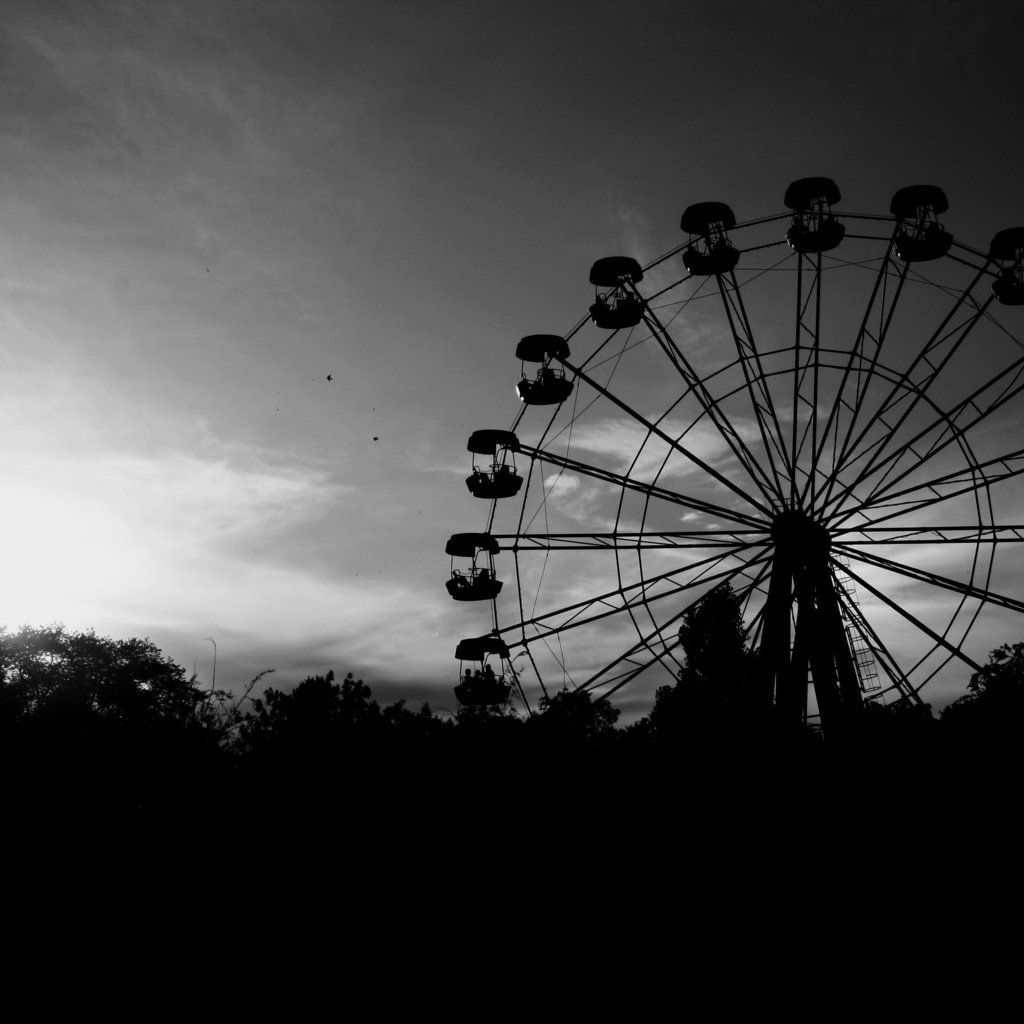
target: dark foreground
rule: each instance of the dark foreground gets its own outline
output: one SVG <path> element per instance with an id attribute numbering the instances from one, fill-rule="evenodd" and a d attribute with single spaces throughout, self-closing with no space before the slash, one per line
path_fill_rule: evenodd
<path id="1" fill-rule="evenodd" d="M 2 634 L 4 663 L 0 728 L 5 820 L 19 844 L 46 843 L 73 856 L 113 840 L 130 860 L 179 847 L 200 858 L 230 843 L 252 858 L 343 855 L 369 864 L 444 861 L 448 868 L 508 881 L 516 872 L 590 870 L 640 874 L 698 856 L 755 870 L 778 858 L 821 869 L 840 849 L 880 879 L 906 869 L 895 851 L 911 844 L 942 858 L 969 842 L 1009 842 L 1019 808 L 1022 644 L 993 659 L 993 674 L 938 720 L 925 708 L 869 708 L 841 735 L 779 729 L 773 719 L 671 687 L 648 717 L 628 729 L 617 728 L 615 710 L 584 695 L 560 693 L 529 721 L 497 708 L 465 708 L 456 720 L 397 704 L 381 707 L 361 681 L 322 676 L 242 702 L 201 688 L 145 641 L 113 641 L 54 629 Z"/>

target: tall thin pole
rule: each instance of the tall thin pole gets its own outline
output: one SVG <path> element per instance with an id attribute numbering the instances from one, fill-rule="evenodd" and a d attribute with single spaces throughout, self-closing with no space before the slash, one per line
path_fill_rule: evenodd
<path id="1" fill-rule="evenodd" d="M 214 653 L 213 671 L 212 675 L 211 696 L 215 690 L 217 655 L 217 646 L 216 642 L 213 638 L 208 636 L 206 639 L 213 645 Z"/>

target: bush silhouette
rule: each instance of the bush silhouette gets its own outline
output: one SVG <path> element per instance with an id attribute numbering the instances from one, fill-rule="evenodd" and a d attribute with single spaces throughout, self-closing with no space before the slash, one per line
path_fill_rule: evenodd
<path id="1" fill-rule="evenodd" d="M 23 807 L 44 814 L 53 809 L 88 808 L 95 814 L 148 811 L 193 803 L 224 765 L 220 726 L 210 707 L 211 696 L 148 639 L 115 640 L 55 625 L 41 628 L 25 627 L 15 633 L 0 629 L 0 733 L 7 776 L 19 778 Z"/>
<path id="2" fill-rule="evenodd" d="M 489 813 L 496 843 L 509 825 L 509 807 L 547 813 L 546 826 L 559 831 L 611 815 L 629 815 L 636 825 L 660 818 L 684 791 L 689 806 L 756 809 L 763 797 L 790 789 L 808 800 L 850 807 L 865 787 L 865 763 L 877 774 L 927 778 L 936 795 L 959 791 L 963 807 L 976 804 L 978 791 L 996 793 L 1009 772 L 978 769 L 1015 750 L 1024 714 L 1024 642 L 998 648 L 969 682 L 969 692 L 934 721 L 927 706 L 901 701 L 885 706 L 868 703 L 857 734 L 838 744 L 809 743 L 806 735 L 777 735 L 756 691 L 756 663 L 745 642 L 738 598 L 721 586 L 683 615 L 679 633 L 685 661 L 675 685 L 659 688 L 651 713 L 627 729 L 618 728 L 619 709 L 585 691 L 558 691 L 541 700 L 530 718 L 509 708 L 471 708 L 443 719 L 426 705 L 412 712 L 403 700 L 381 707 L 366 684 L 350 673 L 338 683 L 333 672 L 309 677 L 292 688 L 268 688 L 243 715 L 242 699 L 202 688 L 147 639 L 116 640 L 54 626 L 0 632 L 0 753 L 15 807 L 62 821 L 151 822 L 258 823 L 286 837 L 282 824 L 322 823 L 337 834 L 361 826 L 433 830 L 440 826 L 478 842 L 474 823 Z"/>
<path id="3" fill-rule="evenodd" d="M 1024 716 L 1024 641 L 1012 645 L 1004 644 L 992 651 L 988 663 L 971 676 L 968 685 L 968 693 L 945 708 L 941 716 L 941 723 L 945 732 L 961 741 L 981 742 L 987 737 L 1003 742 L 1018 736 Z"/>

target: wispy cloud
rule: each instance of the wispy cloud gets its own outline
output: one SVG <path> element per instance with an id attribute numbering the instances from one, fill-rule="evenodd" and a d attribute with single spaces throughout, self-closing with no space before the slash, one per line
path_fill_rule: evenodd
<path id="1" fill-rule="evenodd" d="M 578 426 L 573 431 L 573 447 L 611 461 L 616 471 L 640 480 L 679 478 L 700 470 L 697 464 L 656 435 L 650 435 L 643 425 L 628 417 L 616 417 Z M 679 444 L 688 452 L 707 463 L 714 464 L 733 456 L 726 439 L 712 424 L 699 423 L 689 428 L 687 424 L 669 419 L 662 422 L 660 427 L 669 437 L 680 438 Z M 733 426 L 745 441 L 753 441 L 757 435 L 756 426 L 745 421 L 733 421 Z"/>
<path id="2" fill-rule="evenodd" d="M 608 514 L 608 504 L 613 495 L 608 485 L 572 473 L 565 472 L 545 478 L 546 498 L 558 512 L 584 527 L 590 532 L 607 532 L 628 527 Z"/>

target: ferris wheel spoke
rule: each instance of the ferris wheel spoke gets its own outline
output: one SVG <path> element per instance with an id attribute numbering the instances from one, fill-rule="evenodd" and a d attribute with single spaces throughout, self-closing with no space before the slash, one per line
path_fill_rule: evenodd
<path id="1" fill-rule="evenodd" d="M 851 447 L 851 440 L 877 368 L 880 355 L 885 342 L 907 278 L 909 264 L 904 264 L 898 274 L 894 293 L 890 296 L 886 287 L 890 274 L 891 254 L 898 229 L 897 225 L 881 263 L 872 292 L 847 362 L 832 411 L 838 416 L 843 407 L 850 411 L 843 441 L 836 454 L 833 440 L 833 468 L 823 484 L 823 506 L 827 506 L 831 490 L 844 466 Z M 880 325 L 875 333 L 868 327 L 877 304 Z M 846 389 L 856 367 L 856 378 L 852 400 L 846 397 Z M 867 340 L 873 342 L 874 347 L 869 360 L 865 354 Z M 823 443 L 829 432 L 827 424 L 822 436 Z M 839 425 L 836 421 L 836 440 L 838 436 Z"/>
<path id="2" fill-rule="evenodd" d="M 872 453 L 849 488 L 854 489 L 874 471 L 879 464 L 882 454 L 919 404 L 922 396 L 932 385 L 969 336 L 972 330 L 982 318 L 995 296 L 989 296 L 965 322 L 945 334 L 941 333 L 983 275 L 979 273 L 970 287 L 959 299 L 938 329 L 928 340 L 911 364 L 894 384 L 878 409 L 873 413 L 848 451 L 847 462 L 851 460 L 860 444 L 875 424 L 881 421 L 885 429 L 879 442 L 872 446 Z M 928 366 L 929 372 L 909 391 L 905 385 L 913 379 L 913 371 L 923 362 Z M 931 361 L 931 354 L 951 338 L 955 338 L 935 365 Z M 885 418 L 897 405 L 906 403 L 895 424 L 891 426 Z M 909 446 L 901 448 L 902 454 L 908 454 Z"/>
<path id="3" fill-rule="evenodd" d="M 852 430 L 852 418 L 856 405 L 845 398 L 847 385 L 854 368 L 864 360 L 863 352 L 868 323 L 883 283 L 887 279 L 892 243 L 897 235 L 895 229 L 879 266 L 867 306 L 853 345 L 845 364 L 835 399 L 820 435 L 819 447 L 812 452 L 812 462 L 815 467 L 821 462 L 831 434 L 832 440 L 832 473 L 837 471 L 839 445 L 840 421 L 843 408 L 851 415 L 850 425 Z M 855 393 L 860 394 L 859 383 Z"/>
<path id="4" fill-rule="evenodd" d="M 583 380 L 653 434 L 659 438 L 747 503 L 752 505 L 766 516 L 771 517 L 773 513 L 771 509 L 749 493 L 737 485 L 696 455 L 687 449 L 658 426 L 639 413 L 584 372 L 565 360 L 561 360 L 562 365 L 579 379 Z"/>
<path id="5" fill-rule="evenodd" d="M 999 544 L 1024 542 L 1024 525 L 990 525 L 979 526 L 944 525 L 921 527 L 881 527 L 876 525 L 859 527 L 854 526 L 844 527 L 831 531 L 833 541 L 839 544 L 874 545 L 937 544 L 961 544 L 976 545 L 980 543 Z"/>
<path id="6" fill-rule="evenodd" d="M 871 445 L 872 449 L 871 456 L 858 478 L 851 486 L 856 487 L 859 482 L 871 475 L 872 470 L 889 443 L 906 420 L 912 410 L 914 404 L 919 401 L 931 382 L 927 380 L 922 386 L 915 388 L 913 400 L 898 423 L 892 426 L 880 417 L 880 421 L 886 429 L 879 443 Z M 873 485 L 873 493 L 883 488 L 893 472 L 895 472 L 901 460 L 907 456 L 911 457 L 913 466 L 919 465 L 925 457 L 913 443 L 908 443 L 897 457 L 890 462 L 882 475 Z"/>
<path id="7" fill-rule="evenodd" d="M 748 620 L 751 601 L 756 593 L 764 597 L 768 596 L 765 581 L 772 568 L 773 561 L 770 557 L 760 565 L 757 572 L 752 576 L 749 569 L 743 573 L 748 579 L 747 583 L 741 587 L 733 587 L 737 600 L 742 602 L 741 620 L 746 624 L 742 627 L 750 650 L 756 649 L 763 621 L 765 607 L 764 602 L 754 615 Z"/>
<path id="8" fill-rule="evenodd" d="M 747 621 L 751 601 L 756 592 L 766 596 L 767 591 L 764 587 L 764 582 L 772 566 L 773 561 L 769 560 L 761 564 L 756 575 L 751 578 L 750 585 L 744 588 L 745 595 L 743 599 L 742 614 L 742 620 Z M 756 621 L 760 619 L 763 613 L 763 605 L 744 629 L 748 636 L 755 627 Z"/>
<path id="9" fill-rule="evenodd" d="M 655 664 L 660 663 L 681 645 L 677 638 L 660 652 L 649 651 L 651 656 L 645 661 L 637 661 L 637 653 L 645 649 L 642 644 L 637 644 L 637 652 L 628 658 L 624 657 L 619 659 L 607 666 L 588 680 L 581 683 L 578 689 L 588 691 L 596 689 L 601 682 L 601 678 L 614 668 L 626 661 L 631 667 L 616 675 L 604 680 L 605 684 L 611 684 L 601 695 L 601 699 L 607 699 Z"/>
<path id="10" fill-rule="evenodd" d="M 830 486 L 831 498 L 823 503 L 820 510 L 821 515 L 835 516 L 845 503 L 853 497 L 859 478 L 851 482 L 843 480 L 840 473 Z M 877 421 L 883 429 L 882 435 L 870 444 L 862 447 L 848 462 L 846 468 L 849 469 L 857 462 L 868 457 L 887 442 L 896 427 L 881 415 Z M 911 455 L 920 462 L 922 456 L 913 443 L 909 443 L 903 453 Z M 901 401 L 909 396 L 909 392 L 901 396 Z M 897 465 L 898 459 L 891 465 Z M 838 483 L 838 490 L 835 489 Z"/>
<path id="11" fill-rule="evenodd" d="M 763 554 L 759 558 L 746 562 L 738 568 L 732 567 L 713 573 L 708 571 L 733 555 L 719 555 L 665 574 L 609 592 L 601 597 L 543 614 L 525 622 L 521 626 L 531 626 L 538 631 L 533 639 L 541 639 L 547 636 L 588 625 L 615 615 L 639 610 L 713 582 L 732 578 L 749 566 L 770 556 Z M 674 578 L 705 563 L 711 563 L 695 578 L 684 583 L 676 583 Z M 654 584 L 671 582 L 670 586 L 655 594 L 649 593 Z M 557 625 L 553 625 L 556 618 L 569 612 L 574 613 Z M 601 609 L 590 614 L 584 614 L 597 607 Z M 626 593 L 634 595 L 627 598 Z"/>
<path id="12" fill-rule="evenodd" d="M 782 497 L 781 485 L 772 462 L 771 473 L 757 460 L 732 423 L 720 410 L 718 401 L 710 394 L 705 383 L 696 372 L 654 311 L 647 307 L 644 313 L 645 320 L 662 349 L 686 384 L 688 393 L 692 394 L 718 432 L 764 497 L 770 501 L 774 498 L 781 503 Z"/>
<path id="13" fill-rule="evenodd" d="M 630 664 L 635 667 L 631 670 L 627 670 L 625 676 L 621 675 L 613 677 L 607 682 L 618 681 L 616 685 L 602 696 L 608 696 L 637 675 L 658 661 L 664 664 L 664 659 L 668 657 L 677 664 L 672 652 L 681 645 L 677 636 L 669 640 L 664 639 L 663 632 L 681 617 L 681 613 L 643 636 L 622 654 L 593 674 L 580 684 L 580 689 L 591 689 L 599 685 L 603 676 L 623 664 Z M 639 663 L 635 660 L 645 651 L 649 652 L 652 656 L 648 661 Z M 655 646 L 661 647 L 660 651 L 654 650 Z"/>
<path id="14" fill-rule="evenodd" d="M 521 445 L 520 450 L 526 455 L 563 470 L 579 473 L 615 486 L 632 490 L 668 501 L 696 512 L 750 526 L 761 526 L 762 520 L 748 514 L 696 498 L 685 496 L 676 491 L 634 479 L 625 475 L 542 449 Z"/>
<path id="15" fill-rule="evenodd" d="M 587 625 L 612 616 L 661 601 L 710 582 L 733 576 L 768 556 L 763 553 L 767 545 L 757 545 L 754 555 L 737 567 L 733 566 L 713 573 L 708 572 L 729 558 L 738 558 L 741 548 L 714 555 L 635 583 L 613 589 L 594 597 L 528 618 L 521 623 L 498 630 L 499 635 L 518 629 L 533 628 L 539 632 L 531 640 Z M 699 568 L 703 569 L 695 578 L 684 583 L 675 582 L 676 578 Z M 652 595 L 650 590 L 663 583 L 671 584 L 660 592 Z M 755 545 L 745 545 L 742 550 L 748 551 Z"/>
<path id="16" fill-rule="evenodd" d="M 628 671 L 624 677 L 614 677 L 615 685 L 603 694 L 604 698 L 609 696 L 656 662 L 672 656 L 672 652 L 680 645 L 677 635 L 667 642 L 663 635 L 664 631 L 682 619 L 689 610 L 703 598 L 704 594 L 696 596 L 664 623 L 645 635 L 641 635 L 638 641 L 615 659 L 580 684 L 580 689 L 591 689 L 599 685 L 603 676 L 613 669 L 626 662 L 634 664 L 634 669 Z M 746 585 L 735 590 L 737 597 L 741 600 L 750 588 L 756 585 L 756 578 Z M 636 657 L 645 650 L 653 656 L 647 661 L 638 665 L 635 661 Z M 738 575 L 743 574 L 749 570 L 741 566 L 722 582 L 729 582 Z M 659 653 L 652 648 L 657 640 L 662 649 Z"/>
<path id="17" fill-rule="evenodd" d="M 1000 481 L 1012 479 L 1024 473 L 1024 449 L 974 465 L 968 470 L 957 470 L 886 495 L 884 501 L 878 500 L 862 503 L 855 511 L 863 515 L 869 511 L 875 513 L 888 508 L 894 510 L 882 515 L 873 515 L 870 521 L 876 525 L 898 516 L 910 515 L 962 495 L 975 492 L 981 482 L 987 489 Z M 914 499 L 912 495 L 925 490 L 933 491 L 928 495 Z M 1003 471 L 994 473 L 984 471 L 993 466 L 1001 466 Z M 941 490 L 951 486 L 952 490 Z"/>
<path id="18" fill-rule="evenodd" d="M 782 428 L 767 381 L 743 299 L 742 292 L 734 270 L 729 272 L 731 288 L 727 287 L 723 275 L 717 275 L 718 288 L 745 382 L 750 402 L 754 412 L 764 449 L 775 485 L 775 493 L 782 501 L 784 488 L 776 462 L 776 454 L 783 467 L 784 475 L 793 476 L 793 463 L 788 454 Z"/>
<path id="19" fill-rule="evenodd" d="M 875 471 L 903 456 L 911 446 L 938 430 L 939 434 L 914 466 L 908 467 L 884 485 L 874 490 L 861 502 L 862 506 L 876 502 L 922 465 L 929 461 L 1005 405 L 1024 389 L 1024 356 L 1015 360 L 1011 364 L 948 411 L 939 415 L 899 449 L 889 454 L 875 467 Z M 980 406 L 976 400 L 1007 377 L 1011 378 L 1002 391 L 985 406 Z M 956 421 L 969 408 L 976 412 L 974 418 L 961 425 Z M 849 510 L 842 513 L 836 525 L 852 515 L 856 510 Z M 832 512 L 833 517 L 837 514 L 837 509 Z"/>
<path id="20" fill-rule="evenodd" d="M 836 545 L 848 557 L 862 563 L 884 569 L 910 579 L 946 589 L 967 597 L 995 604 L 1013 611 L 1024 612 L 1024 602 L 1004 595 L 987 588 L 982 588 L 929 571 L 877 555 L 859 551 L 844 545 Z"/>
<path id="21" fill-rule="evenodd" d="M 616 550 L 621 551 L 675 549 L 699 549 L 727 548 L 733 551 L 739 551 L 756 543 L 767 543 L 769 530 L 765 528 L 758 530 L 718 530 L 667 532 L 549 533 L 493 534 L 493 538 L 504 548 L 514 548 L 519 551 L 586 550 Z"/>
<path id="22" fill-rule="evenodd" d="M 804 481 L 802 489 L 797 486 L 794 491 L 800 490 L 799 498 L 793 497 L 794 507 L 807 507 L 808 497 L 813 501 L 817 489 L 816 485 L 819 477 L 823 478 L 825 474 L 817 467 L 812 462 L 809 467 L 805 467 L 799 463 L 810 437 L 812 441 L 811 450 L 814 451 L 813 436 L 817 432 L 815 412 L 811 412 L 800 434 L 799 440 L 795 445 L 796 456 L 794 480 L 803 475 Z M 802 394 L 798 399 L 809 405 L 811 404 Z M 802 376 L 806 376 L 808 365 L 804 366 Z M 815 374 L 818 369 L 815 365 Z"/>
<path id="23" fill-rule="evenodd" d="M 868 582 L 851 568 L 835 561 L 834 556 L 830 556 L 834 564 L 853 579 L 857 584 L 872 594 L 913 625 L 937 644 L 958 658 L 976 672 L 982 670 L 980 666 L 960 649 L 922 622 L 915 616 Z M 853 557 L 853 552 L 848 551 L 844 553 Z"/>
<path id="24" fill-rule="evenodd" d="M 855 460 L 860 443 L 875 424 L 880 420 L 886 428 L 882 435 L 882 445 L 872 445 L 873 455 L 862 473 L 866 474 L 886 444 L 911 414 L 921 399 L 962 345 L 978 322 L 986 316 L 988 307 L 995 298 L 991 296 L 978 306 L 970 296 L 983 274 L 979 273 L 966 291 L 962 294 L 939 326 L 927 340 L 912 362 L 892 384 L 891 389 L 860 432 L 857 440 L 849 448 L 847 461 Z M 950 330 L 946 331 L 947 326 L 961 306 L 969 300 L 975 311 Z M 893 426 L 884 420 L 885 415 L 910 398 L 898 421 Z M 936 365 L 932 360 L 932 354 L 953 339 Z M 923 362 L 928 370 L 920 380 L 915 381 L 914 372 Z"/>
<path id="25" fill-rule="evenodd" d="M 734 598 L 746 608 L 752 594 L 757 589 L 771 567 L 771 558 L 761 562 L 757 572 L 752 574 L 752 565 L 738 568 L 735 573 L 721 582 L 719 586 L 726 584 L 731 585 Z M 697 604 L 705 597 L 707 593 L 696 596 L 681 608 L 669 619 L 660 625 L 655 624 L 655 630 L 644 639 L 643 643 L 648 645 L 656 633 L 665 643 L 663 633 L 679 621 Z M 741 585 L 733 584 L 737 577 L 746 577 L 745 582 Z M 675 646 L 675 642 L 667 643 L 666 651 Z M 677 659 L 672 657 L 673 663 Z"/>
<path id="26" fill-rule="evenodd" d="M 755 650 L 759 648 L 764 621 L 764 607 L 763 604 L 751 621 L 749 626 L 745 632 L 749 639 L 749 645 L 750 649 Z"/>
<path id="27" fill-rule="evenodd" d="M 812 262 L 805 253 L 797 253 L 796 323 L 795 327 L 791 438 L 791 502 L 793 507 L 804 504 L 809 497 L 812 508 L 814 503 L 816 488 L 817 464 L 814 456 L 818 448 L 818 412 L 822 278 L 822 253 L 818 252 Z M 802 471 L 806 474 L 803 489 L 800 488 L 797 475 L 808 436 L 810 436 L 810 468 Z M 799 428 L 801 401 L 810 408 L 802 433 Z M 810 400 L 803 392 L 808 369 L 812 369 L 812 387 Z M 811 281 L 804 294 L 804 269 L 805 261 L 811 267 Z M 808 349 L 807 362 L 803 363 L 802 344 L 805 336 L 810 337 L 811 343 Z M 813 316 L 809 315 L 813 300 Z"/>
<path id="28" fill-rule="evenodd" d="M 575 689 L 576 684 L 566 664 L 566 660 L 560 639 L 558 639 L 558 650 L 557 654 L 552 644 L 544 637 L 541 641 L 551 657 L 562 671 L 563 682 L 568 681 Z"/>
<path id="29" fill-rule="evenodd" d="M 952 443 L 959 443 L 963 449 L 969 431 L 1024 388 L 1018 381 L 1024 374 L 1024 359 L 1016 361 L 1008 370 L 1017 367 L 1011 384 L 985 409 L 974 400 L 995 382 L 989 382 L 950 411 L 941 411 L 932 404 L 936 419 L 880 463 L 876 470 L 888 464 L 894 467 L 908 452 L 914 456 L 914 462 L 887 483 L 879 481 L 865 498 L 855 498 L 852 485 L 836 497 L 836 504 L 828 514 L 833 528 L 866 509 L 880 509 L 890 502 L 891 490 Z M 933 494 L 916 502 L 907 502 L 907 507 L 923 508 L 954 496 L 1017 475 L 1018 470 L 1005 465 L 1002 473 L 986 474 L 982 471 L 988 467 L 1005 463 L 1016 458 L 1016 452 L 990 459 L 983 463 L 973 463 L 959 472 L 964 479 L 968 473 L 975 483 L 958 491 L 942 493 L 938 488 L 951 474 L 942 474 Z M 961 427 L 956 420 L 968 407 L 979 414 Z M 927 481 L 911 485 L 896 494 L 904 495 L 929 487 Z M 938 431 L 927 450 L 919 453 L 916 444 Z M 842 506 L 851 499 L 856 500 L 856 506 L 843 510 Z"/>
<path id="30" fill-rule="evenodd" d="M 988 486 L 1006 479 L 1011 479 L 1024 472 L 1024 448 L 1003 455 L 997 456 L 971 466 L 968 470 L 955 470 L 886 495 L 889 502 L 925 489 L 933 489 L 946 485 L 960 486 L 969 483 L 976 484 L 975 475 L 980 473 Z M 994 473 L 986 471 L 993 467 L 999 467 L 1000 471 Z M 964 493 L 958 489 L 954 494 Z"/>

